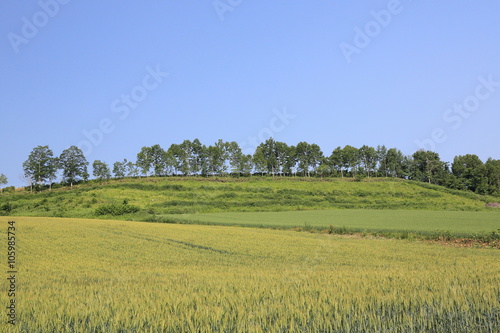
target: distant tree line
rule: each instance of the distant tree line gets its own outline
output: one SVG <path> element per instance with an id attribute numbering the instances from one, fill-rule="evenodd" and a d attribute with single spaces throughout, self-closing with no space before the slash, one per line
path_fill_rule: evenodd
<path id="1" fill-rule="evenodd" d="M 317 177 L 351 177 L 358 179 L 365 177 L 395 177 L 441 185 L 455 189 L 468 190 L 481 194 L 500 194 L 500 160 L 489 159 L 484 163 L 477 155 L 471 154 L 455 157 L 452 163 L 442 161 L 436 152 L 420 150 L 406 157 L 397 147 L 388 149 L 384 146 L 371 147 L 365 145 L 359 148 L 348 145 L 335 148 L 329 156 L 325 155 L 318 145 L 300 141 L 295 147 L 271 138 L 257 146 L 253 155 L 244 154 L 237 143 L 220 140 L 209 146 L 204 145 L 197 139 L 192 141 L 186 140 L 179 144 L 173 144 L 166 150 L 157 144 L 150 147 L 143 147 L 138 154 L 135 162 L 125 160 L 115 162 L 111 167 L 103 161 L 95 160 L 92 165 L 93 176 L 101 182 L 111 178 L 162 176 L 251 176 L 257 174 L 277 177 L 294 176 Z M 36 188 L 51 187 L 61 170 L 63 183 L 71 186 L 76 182 L 89 180 L 88 163 L 82 151 L 78 147 L 73 146 L 63 151 L 57 158 L 48 146 L 39 146 L 34 148 L 23 165 L 24 178 L 31 189 Z"/>

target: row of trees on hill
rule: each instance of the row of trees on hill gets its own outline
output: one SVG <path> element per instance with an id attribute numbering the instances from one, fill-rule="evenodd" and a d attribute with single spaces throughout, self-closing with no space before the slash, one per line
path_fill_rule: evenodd
<path id="1" fill-rule="evenodd" d="M 388 149 L 384 146 L 371 147 L 366 145 L 358 148 L 349 145 L 335 148 L 330 155 L 325 155 L 318 145 L 301 142 L 294 146 L 270 138 L 258 146 L 252 155 L 244 154 L 237 143 L 220 140 L 209 146 L 204 145 L 197 139 L 192 141 L 186 140 L 179 144 L 173 144 L 166 150 L 159 145 L 143 147 L 138 154 L 135 162 L 125 160 L 116 162 L 110 167 L 105 161 L 95 160 L 92 165 L 93 176 L 101 181 L 111 178 L 113 173 L 115 178 L 182 175 L 187 176 L 225 176 L 229 175 L 250 176 L 257 173 L 275 176 L 359 177 L 396 177 L 442 185 L 450 188 L 468 190 L 483 194 L 500 194 L 500 160 L 489 159 L 483 163 L 477 155 L 456 156 L 451 164 L 442 161 L 436 152 L 420 150 L 409 156 L 405 155 L 397 148 Z M 89 164 L 80 149 L 74 146 L 63 151 L 59 157 L 55 157 L 49 146 L 37 146 L 31 153 L 23 165 L 25 179 L 32 187 L 53 183 L 61 170 L 63 182 L 70 184 L 80 180 L 86 180 L 90 177 L 87 168 Z"/>

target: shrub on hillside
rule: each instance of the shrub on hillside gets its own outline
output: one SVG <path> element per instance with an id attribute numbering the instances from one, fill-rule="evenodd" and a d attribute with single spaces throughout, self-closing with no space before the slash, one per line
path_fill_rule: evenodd
<path id="1" fill-rule="evenodd" d="M 0 206 L 0 215 L 8 215 L 13 209 L 13 207 L 11 203 L 7 202 Z"/>
<path id="2" fill-rule="evenodd" d="M 126 204 L 117 205 L 115 204 L 111 204 L 109 205 L 105 205 L 98 207 L 95 211 L 95 215 L 100 216 L 105 215 L 109 215 L 116 216 L 138 212 L 140 210 L 137 206 Z"/>
<path id="3" fill-rule="evenodd" d="M 15 187 L 14 186 L 11 186 L 3 188 L 2 192 L 5 193 L 13 193 L 15 191 Z"/>

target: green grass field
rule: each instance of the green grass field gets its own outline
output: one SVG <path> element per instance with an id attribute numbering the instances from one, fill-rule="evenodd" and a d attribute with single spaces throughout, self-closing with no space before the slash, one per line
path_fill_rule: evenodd
<path id="1" fill-rule="evenodd" d="M 500 328 L 500 288 L 499 251 L 490 249 L 460 248 L 390 239 L 360 239 L 333 235 L 253 228 L 167 224 L 122 221 L 20 217 L 2 218 L 0 223 L 4 241 L 8 221 L 14 219 L 16 223 L 18 277 L 17 294 L 17 326 L 13 329 L 5 323 L 5 315 L 0 325 L 1 332 L 300 332 L 498 332 Z M 7 303 L 7 280 L 2 278 L 1 304 Z M 6 250 L 1 250 L 0 262 L 6 263 Z"/>
<path id="2" fill-rule="evenodd" d="M 235 213 L 231 212 L 199 214 L 184 214 L 176 217 L 176 219 L 194 222 L 219 224 L 228 225 L 234 225 L 282 227 L 302 227 L 306 226 L 327 228 L 331 225 L 337 227 L 344 227 L 369 231 L 378 230 L 433 231 L 448 231 L 453 234 L 464 234 L 485 233 L 500 230 L 500 215 L 496 212 L 475 212 L 404 210 L 318 210 L 314 211 L 266 212 L 251 212 Z"/>

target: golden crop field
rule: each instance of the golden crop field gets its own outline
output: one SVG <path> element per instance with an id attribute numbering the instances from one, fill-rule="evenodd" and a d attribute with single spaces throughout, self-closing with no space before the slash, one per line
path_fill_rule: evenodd
<path id="1" fill-rule="evenodd" d="M 500 328 L 500 251 L 492 249 L 456 248 L 420 242 L 380 239 L 367 239 L 301 232 L 233 227 L 160 224 L 121 221 L 15 217 L 17 262 L 16 325 L 7 324 L 5 305 L 0 331 L 25 332 L 293 332 L 498 332 Z M 3 275 L 1 304 L 7 304 L 8 275 Z M 0 243 L 1 262 L 6 266 L 7 241 Z M 8 218 L 1 218 L 2 239 L 6 240 Z"/>

